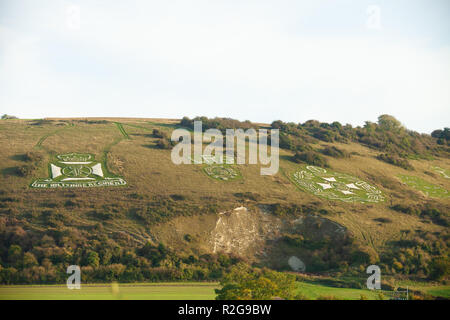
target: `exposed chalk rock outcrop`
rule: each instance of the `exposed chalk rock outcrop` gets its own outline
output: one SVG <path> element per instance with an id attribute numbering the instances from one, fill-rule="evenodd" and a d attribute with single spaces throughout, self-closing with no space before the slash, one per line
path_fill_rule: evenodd
<path id="1" fill-rule="evenodd" d="M 244 207 L 239 207 L 229 212 L 219 213 L 215 227 L 212 231 L 210 240 L 213 253 L 219 252 L 234 253 L 238 255 L 244 255 L 251 252 L 259 251 L 264 244 L 266 240 L 275 238 L 278 234 L 282 223 L 274 217 L 266 216 L 258 211 L 250 211 Z"/>

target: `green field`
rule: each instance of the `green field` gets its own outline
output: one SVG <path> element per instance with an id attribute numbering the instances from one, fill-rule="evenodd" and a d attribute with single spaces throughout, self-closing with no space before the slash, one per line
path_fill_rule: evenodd
<path id="1" fill-rule="evenodd" d="M 96 284 L 82 285 L 80 290 L 70 290 L 64 285 L 42 285 L 22 286 L 18 285 L 14 286 L 0 286 L 0 300 L 98 300 L 122 299 L 127 300 L 210 300 L 215 298 L 214 288 L 218 288 L 217 283 L 150 283 L 148 284 L 120 284 L 119 286 L 104 284 Z"/>
<path id="2" fill-rule="evenodd" d="M 398 175 L 402 182 L 415 189 L 424 193 L 426 196 L 440 198 L 447 198 L 450 196 L 447 190 L 437 185 L 428 182 L 418 177 L 405 175 Z"/>
<path id="3" fill-rule="evenodd" d="M 65 285 L 0 286 L 0 300 L 6 300 L 11 299 L 15 300 L 20 299 L 32 300 L 36 299 L 51 300 L 90 300 L 97 299 L 106 300 L 113 299 L 136 300 L 182 300 L 187 299 L 192 300 L 210 300 L 215 298 L 214 289 L 219 287 L 217 283 L 157 283 L 153 284 L 119 284 L 121 285 L 96 284 L 82 285 L 81 290 L 69 290 Z M 342 288 L 338 288 L 303 282 L 299 284 L 299 291 L 309 299 L 315 299 L 325 296 L 333 296 L 339 299 L 348 299 L 352 300 L 359 299 L 361 295 L 365 295 L 368 299 L 377 299 L 377 294 L 368 290 Z"/>
<path id="4" fill-rule="evenodd" d="M 404 287 L 408 286 L 411 290 L 419 291 L 432 296 L 436 297 L 440 297 L 448 299 L 450 299 L 450 286 L 448 285 L 431 284 L 422 282 L 408 281 L 400 281 L 398 284 Z"/>
<path id="5" fill-rule="evenodd" d="M 215 299 L 215 294 L 214 289 L 219 288 L 218 283 L 194 283 L 149 283 L 127 284 L 94 284 L 82 285 L 81 290 L 70 290 L 64 285 L 22 285 L 0 286 L 0 300 L 108 300 L 112 299 L 135 300 L 211 300 Z M 371 300 L 375 300 L 379 298 L 378 292 L 365 289 L 339 288 L 307 282 L 299 282 L 298 287 L 298 291 L 308 299 L 314 300 L 326 297 L 333 297 L 340 300 L 359 300 L 363 296 Z M 450 286 L 432 286 L 414 283 L 406 283 L 412 290 L 416 290 L 434 296 L 450 298 Z M 385 299 L 388 299 L 388 294 L 384 293 Z"/>
<path id="6" fill-rule="evenodd" d="M 314 300 L 318 298 L 328 297 L 333 296 L 340 300 L 359 300 L 362 295 L 366 297 L 371 300 L 376 300 L 378 297 L 378 293 L 367 289 L 338 288 L 316 284 L 309 283 L 305 282 L 301 282 L 299 285 L 299 291 L 308 298 Z"/>

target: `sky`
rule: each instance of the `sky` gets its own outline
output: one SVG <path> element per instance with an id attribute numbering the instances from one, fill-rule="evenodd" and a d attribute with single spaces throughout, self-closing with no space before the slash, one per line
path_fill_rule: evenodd
<path id="1" fill-rule="evenodd" d="M 344 124 L 363 125 L 365 121 L 376 121 L 380 114 L 392 114 L 408 128 L 423 133 L 450 126 L 450 1 L 446 0 L 309 0 L 186 0 L 182 1 L 44 0 L 0 0 L 0 112 L 24 118 L 63 117 L 128 117 L 179 118 L 186 116 L 230 117 L 235 119 L 269 123 L 278 120 L 297 123 L 313 119 L 325 122 L 339 121 Z"/>

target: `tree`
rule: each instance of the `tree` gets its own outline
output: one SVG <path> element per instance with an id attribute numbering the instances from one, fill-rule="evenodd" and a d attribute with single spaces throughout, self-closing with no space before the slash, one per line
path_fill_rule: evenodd
<path id="1" fill-rule="evenodd" d="M 431 134 L 432 137 L 438 139 L 439 137 L 440 139 L 443 133 L 443 130 L 437 129 L 438 130 L 434 130 Z"/>
<path id="2" fill-rule="evenodd" d="M 4 114 L 4 116 L 3 114 L 1 118 L 2 120 L 13 119 L 17 119 L 17 117 L 10 115 Z"/>
<path id="3" fill-rule="evenodd" d="M 378 117 L 378 125 L 383 129 L 388 131 L 392 131 L 396 132 L 402 130 L 403 128 L 402 124 L 394 117 L 390 115 L 385 114 Z"/>
<path id="4" fill-rule="evenodd" d="M 98 256 L 97 252 L 92 251 L 88 253 L 87 260 L 87 264 L 92 267 L 95 268 L 97 268 L 99 265 L 100 261 L 99 254 Z"/>
<path id="5" fill-rule="evenodd" d="M 184 116 L 181 121 L 180 124 L 181 126 L 186 127 L 191 127 L 192 122 L 188 117 Z"/>
<path id="6" fill-rule="evenodd" d="M 36 258 L 33 253 L 29 252 L 27 252 L 24 254 L 23 261 L 23 266 L 26 268 L 36 266 L 38 265 L 38 262 Z"/>
<path id="7" fill-rule="evenodd" d="M 430 273 L 429 275 L 430 279 L 439 281 L 446 277 L 450 276 L 450 263 L 448 258 L 444 257 L 438 257 L 433 259 L 430 265 Z"/>
<path id="8" fill-rule="evenodd" d="M 16 265 L 20 260 L 22 256 L 22 248 L 18 245 L 11 245 L 8 251 L 8 260 L 11 264 L 12 265 Z"/>
<path id="9" fill-rule="evenodd" d="M 443 129 L 445 130 L 439 130 L 441 129 L 435 130 L 431 133 L 431 135 L 432 137 L 437 139 L 437 143 L 442 145 L 450 140 L 450 128 L 447 127 Z"/>
<path id="10" fill-rule="evenodd" d="M 295 276 L 266 269 L 253 269 L 242 263 L 240 263 L 232 267 L 231 271 L 221 281 L 222 289 L 216 289 L 217 300 L 265 300 L 277 297 L 284 299 L 292 299 L 296 297 L 296 280 Z"/>

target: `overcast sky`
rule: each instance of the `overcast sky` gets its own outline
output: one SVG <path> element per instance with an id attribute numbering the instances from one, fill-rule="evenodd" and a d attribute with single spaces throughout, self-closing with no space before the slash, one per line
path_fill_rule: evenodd
<path id="1" fill-rule="evenodd" d="M 366 120 L 375 121 L 380 114 L 388 113 L 398 118 L 406 127 L 421 132 L 427 132 L 450 125 L 450 0 L 394 0 L 378 1 L 312 0 L 308 1 L 270 0 L 139 1 L 85 0 L 62 1 L 54 0 L 0 0 L 0 113 L 12 114 L 22 118 L 100 116 L 180 118 L 184 116 L 222 116 L 261 122 L 277 120 L 300 122 L 313 119 L 363 125 Z"/>

